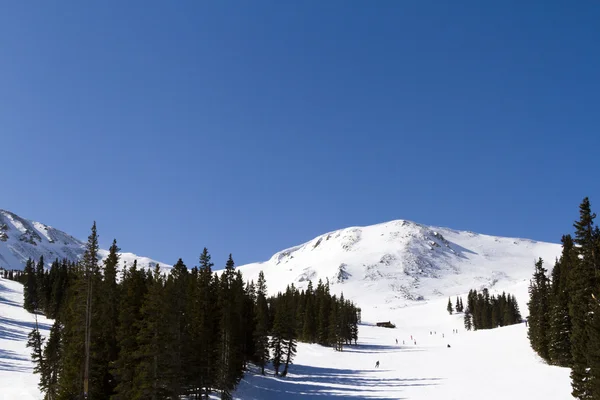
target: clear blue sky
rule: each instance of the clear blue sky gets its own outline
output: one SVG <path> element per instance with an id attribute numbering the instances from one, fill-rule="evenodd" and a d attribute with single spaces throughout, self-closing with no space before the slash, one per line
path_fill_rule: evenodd
<path id="1" fill-rule="evenodd" d="M 268 259 L 274 252 L 339 228 L 402 219 L 484 233 L 558 242 L 562 233 L 569 232 L 582 197 L 590 196 L 593 208 L 600 211 L 598 151 L 600 143 L 600 3 L 596 1 L 461 1 L 143 1 L 15 1 L 3 4 L 0 21 L 0 206 L 27 218 L 44 222 L 84 239 L 96 219 L 104 248 L 115 236 L 123 249 L 173 264 L 179 256 L 190 266 L 195 265 L 202 248 L 207 245 L 218 267 L 223 265 L 230 251 L 238 264 Z"/>

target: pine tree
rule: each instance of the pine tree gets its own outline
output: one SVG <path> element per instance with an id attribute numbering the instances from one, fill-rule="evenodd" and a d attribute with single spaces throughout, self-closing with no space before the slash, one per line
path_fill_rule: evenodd
<path id="1" fill-rule="evenodd" d="M 25 280 L 24 285 L 24 308 L 29 312 L 33 313 L 39 305 L 38 296 L 37 282 L 36 275 L 34 267 L 34 262 L 30 259 L 28 259 L 24 271 Z"/>
<path id="2" fill-rule="evenodd" d="M 45 360 L 43 354 L 43 348 L 44 340 L 41 336 L 39 329 L 36 314 L 35 321 L 35 325 L 32 331 L 28 335 L 27 347 L 30 347 L 32 350 L 31 355 L 31 359 L 35 366 L 33 370 L 34 373 L 40 373 L 44 370 L 45 366 Z"/>
<path id="3" fill-rule="evenodd" d="M 185 393 L 185 385 L 186 371 L 184 367 L 188 362 L 189 349 L 191 346 L 188 327 L 189 323 L 189 319 L 186 313 L 188 300 L 189 278 L 189 274 L 186 266 L 180 258 L 171 270 L 170 274 L 166 280 L 163 294 L 165 302 L 165 306 L 168 312 L 165 318 L 168 323 L 168 328 L 165 332 L 165 345 L 168 349 L 168 356 L 165 361 L 165 368 L 164 373 L 169 392 L 178 397 Z"/>
<path id="4" fill-rule="evenodd" d="M 117 329 L 118 319 L 119 289 L 116 278 L 120 255 L 116 240 L 113 240 L 109 253 L 103 264 L 103 279 L 99 285 L 98 289 L 101 294 L 98 298 L 97 311 L 96 317 L 98 320 L 98 332 L 93 336 L 98 344 L 96 352 L 96 363 L 92 366 L 94 375 L 99 378 L 97 393 L 103 396 L 108 397 L 114 394 L 117 383 L 111 372 L 111 366 L 113 366 L 118 357 Z"/>
<path id="5" fill-rule="evenodd" d="M 234 388 L 241 378 L 243 371 L 243 358 L 240 344 L 242 340 L 241 314 L 243 303 L 240 301 L 243 297 L 243 281 L 240 275 L 236 274 L 234 270 L 234 264 L 231 254 L 226 264 L 225 270 L 221 277 L 219 288 L 219 302 L 221 318 L 219 324 L 220 330 L 219 357 L 217 385 L 221 392 L 221 399 L 231 399 L 231 393 Z"/>
<path id="6" fill-rule="evenodd" d="M 146 282 L 146 271 L 137 269 L 137 261 L 135 261 L 130 268 L 124 269 L 121 284 L 121 293 L 118 310 L 117 340 L 119 351 L 117 360 L 115 361 L 112 373 L 117 383 L 116 394 L 111 397 L 116 400 L 128 400 L 134 398 L 134 392 L 133 381 L 135 374 L 135 370 L 138 360 L 137 355 L 139 348 L 137 337 L 138 338 L 142 316 L 141 311 L 143 302 L 147 292 L 148 286 Z"/>
<path id="7" fill-rule="evenodd" d="M 269 347 L 268 328 L 268 305 L 266 300 L 267 288 L 264 273 L 260 271 L 257 284 L 257 291 L 255 315 L 256 321 L 256 328 L 254 332 L 255 346 L 255 353 L 258 364 L 261 368 L 261 374 L 265 374 L 264 369 L 266 364 L 269 360 L 270 354 Z"/>
<path id="8" fill-rule="evenodd" d="M 469 308 L 467 308 L 464 314 L 464 326 L 466 330 L 470 331 L 472 328 L 472 321 L 471 314 Z"/>
<path id="9" fill-rule="evenodd" d="M 218 357 L 217 347 L 214 343 L 216 338 L 219 333 L 219 324 L 220 316 L 217 308 L 219 281 L 215 274 L 213 278 L 211 257 L 206 248 L 204 248 L 200 258 L 198 278 L 198 307 L 192 318 L 195 335 L 195 341 L 198 350 L 195 352 L 198 357 L 192 366 L 197 369 L 198 385 L 201 389 L 202 394 L 207 397 L 216 384 Z"/>
<path id="10" fill-rule="evenodd" d="M 284 364 L 284 369 L 281 376 L 286 376 L 288 371 L 289 365 L 291 364 L 296 353 L 296 341 L 297 343 L 296 335 L 295 304 L 295 298 L 297 292 L 292 283 L 292 286 L 287 288 L 285 296 L 284 295 L 285 300 L 281 308 L 284 315 L 284 326 L 283 333 L 282 352 Z"/>
<path id="11" fill-rule="evenodd" d="M 161 274 L 158 264 L 154 270 L 141 310 L 141 317 L 138 323 L 139 330 L 137 336 L 138 348 L 135 355 L 136 363 L 135 372 L 132 382 L 132 399 L 158 399 L 171 398 L 176 396 L 168 385 L 170 369 L 169 361 L 172 342 L 168 344 L 170 327 L 168 317 L 169 311 L 164 293 L 165 279 Z"/>
<path id="12" fill-rule="evenodd" d="M 45 393 L 45 400 L 53 400 L 58 398 L 58 378 L 62 370 L 62 342 L 61 335 L 62 329 L 59 321 L 55 321 L 51 328 L 48 340 L 45 347 L 44 346 L 43 355 L 44 363 L 40 372 L 40 378 L 39 387 L 42 392 Z"/>
<path id="13" fill-rule="evenodd" d="M 71 272 L 70 283 L 68 291 L 69 295 L 63 320 L 64 328 L 61 334 L 64 343 L 63 364 L 58 384 L 60 398 L 91 397 L 100 394 L 97 390 L 102 386 L 102 377 L 90 375 L 90 366 L 94 364 L 97 347 L 101 344 L 99 340 L 92 340 L 92 332 L 97 335 L 98 321 L 94 318 L 95 308 L 97 302 L 100 277 L 98 261 L 98 239 L 95 222 L 86 246 L 83 258 Z"/>
<path id="14" fill-rule="evenodd" d="M 317 331 L 316 296 L 313 290 L 313 286 L 311 281 L 309 281 L 307 289 L 305 293 L 304 321 L 303 326 L 302 336 L 302 340 L 303 340 L 309 343 L 314 343 L 317 338 Z"/>
<path id="15" fill-rule="evenodd" d="M 549 330 L 549 321 L 548 317 L 549 305 L 549 281 L 546 275 L 546 270 L 543 266 L 543 261 L 540 257 L 535 265 L 535 271 L 529 289 L 530 296 L 529 309 L 529 315 L 528 334 L 532 348 L 545 360 L 549 361 L 549 350 L 548 346 Z"/>
<path id="16" fill-rule="evenodd" d="M 36 296 L 37 300 L 37 305 L 36 307 L 40 310 L 46 310 L 46 305 L 45 301 L 46 297 L 46 278 L 44 265 L 45 265 L 44 259 L 43 255 L 41 255 L 36 265 L 35 272 L 36 288 L 37 292 Z"/>
<path id="17" fill-rule="evenodd" d="M 569 274 L 569 281 L 568 290 L 570 295 L 569 312 L 572 324 L 571 339 L 572 364 L 571 377 L 573 392 L 573 396 L 579 399 L 592 399 L 592 393 L 590 371 L 588 364 L 588 344 L 589 340 L 587 327 L 590 313 L 592 289 L 597 287 L 596 266 L 596 240 L 594 236 L 594 220 L 596 215 L 591 212 L 589 199 L 586 197 L 580 205 L 580 219 L 574 223 L 575 231 L 574 243 L 578 245 L 576 249 L 579 258 L 574 262 Z"/>
<path id="18" fill-rule="evenodd" d="M 453 312 L 453 308 L 452 303 L 450 299 L 451 298 L 448 298 L 447 310 L 451 316 Z"/>
<path id="19" fill-rule="evenodd" d="M 549 352 L 552 363 L 564 367 L 570 367 L 572 358 L 570 337 L 572 328 L 569 312 L 569 296 L 568 279 L 570 271 L 576 261 L 576 256 L 571 235 L 566 235 L 562 237 L 563 250 L 561 257 L 556 263 L 552 273 L 552 298 L 550 316 Z"/>

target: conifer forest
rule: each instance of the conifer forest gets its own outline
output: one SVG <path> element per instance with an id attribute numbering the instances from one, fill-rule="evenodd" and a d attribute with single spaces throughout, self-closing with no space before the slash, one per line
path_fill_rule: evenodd
<path id="1" fill-rule="evenodd" d="M 577 399 L 586 400 L 600 399 L 600 228 L 595 223 L 596 214 L 592 212 L 589 199 L 585 198 L 579 206 L 579 219 L 573 223 L 574 233 L 562 236 L 562 253 L 556 261 L 550 273 L 541 258 L 535 262 L 533 275 L 530 281 L 529 290 L 530 297 L 529 302 L 528 335 L 532 347 L 539 356 L 550 364 L 571 368 L 572 395 Z"/>
<path id="2" fill-rule="evenodd" d="M 322 344 L 338 351 L 357 343 L 361 309 L 343 296 L 330 295 L 328 282 L 319 281 L 315 288 L 310 281 L 307 289 L 300 291 L 290 284 L 284 292 L 270 295 L 262 271 L 257 282 L 246 282 L 230 256 L 223 271 L 215 273 L 209 252 L 205 247 L 199 258 L 199 265 L 189 269 L 180 258 L 167 275 L 157 265 L 153 271 L 138 268 L 136 263 L 119 270 L 119 248 L 114 240 L 108 256 L 101 263 L 98 254 L 98 234 L 94 222 L 83 258 L 77 263 L 55 259 L 49 269 L 44 267 L 45 260 L 29 260 L 23 273 L 5 271 L 5 276 L 24 284 L 24 307 L 29 311 L 54 319 L 49 336 L 44 339 L 36 326 L 29 335 L 28 343 L 39 379 L 39 387 L 47 400 L 102 399 L 126 400 L 206 398 L 212 393 L 228 400 L 251 362 L 264 374 L 267 363 L 271 363 L 275 374 L 284 378 L 292 367 L 298 341 Z"/>

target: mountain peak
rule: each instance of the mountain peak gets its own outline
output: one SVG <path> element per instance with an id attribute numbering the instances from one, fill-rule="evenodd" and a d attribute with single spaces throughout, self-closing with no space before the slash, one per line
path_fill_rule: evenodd
<path id="1" fill-rule="evenodd" d="M 0 267 L 8 269 L 23 269 L 28 259 L 38 260 L 43 255 L 47 265 L 57 259 L 67 259 L 71 261 L 77 261 L 83 254 L 85 250 L 85 243 L 64 232 L 42 223 L 25 219 L 9 211 L 0 209 Z M 137 258 L 139 267 L 152 268 L 159 263 L 146 257 L 140 257 L 130 253 L 121 253 L 121 266 L 130 265 Z M 99 254 L 103 259 L 109 251 L 100 249 Z M 168 268 L 166 264 L 160 265 Z"/>
<path id="2" fill-rule="evenodd" d="M 276 291 L 284 290 L 286 285 L 293 283 L 300 288 L 305 288 L 309 281 L 328 280 L 333 291 L 342 292 L 352 298 L 374 297 L 366 303 L 398 305 L 411 301 L 454 295 L 467 291 L 472 288 L 493 287 L 498 283 L 515 283 L 529 278 L 534 260 L 540 257 L 550 261 L 560 254 L 560 245 L 523 239 L 500 237 L 425 225 L 411 221 L 401 219 L 369 226 L 345 228 L 320 235 L 307 242 L 278 252 L 265 262 L 246 265 L 239 267 L 247 279 L 256 279 L 260 270 L 264 271 L 270 289 Z"/>

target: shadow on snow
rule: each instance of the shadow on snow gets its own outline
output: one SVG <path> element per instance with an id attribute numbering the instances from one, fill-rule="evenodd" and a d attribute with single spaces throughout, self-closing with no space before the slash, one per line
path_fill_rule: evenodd
<path id="1" fill-rule="evenodd" d="M 31 372 L 31 368 L 29 366 L 23 365 L 17 362 L 28 362 L 29 359 L 15 352 L 8 350 L 0 349 L 0 371 L 28 372 Z"/>
<path id="2" fill-rule="evenodd" d="M 405 388 L 411 386 L 436 386 L 441 378 L 378 378 L 375 370 L 358 370 L 314 367 L 305 365 L 293 364 L 286 378 L 274 377 L 272 371 L 266 376 L 262 376 L 254 368 L 247 372 L 245 379 L 241 382 L 236 394 L 241 398 L 251 400 L 265 399 L 263 400 L 321 398 L 325 395 L 340 399 L 402 399 L 401 391 Z"/>

